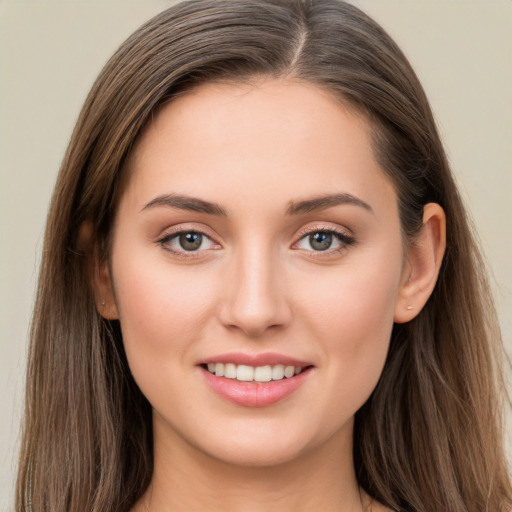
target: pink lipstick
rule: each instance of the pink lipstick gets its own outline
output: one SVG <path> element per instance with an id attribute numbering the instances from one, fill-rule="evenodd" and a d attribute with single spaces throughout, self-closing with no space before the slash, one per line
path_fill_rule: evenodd
<path id="1" fill-rule="evenodd" d="M 314 366 L 309 362 L 275 353 L 249 354 L 243 353 L 228 353 L 215 356 L 201 361 L 200 366 L 206 382 L 210 389 L 223 398 L 236 404 L 247 407 L 263 407 L 279 402 L 291 394 L 305 382 Z"/>

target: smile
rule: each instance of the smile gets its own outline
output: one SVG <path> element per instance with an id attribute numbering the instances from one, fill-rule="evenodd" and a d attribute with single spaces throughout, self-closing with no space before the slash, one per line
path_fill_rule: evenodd
<path id="1" fill-rule="evenodd" d="M 239 353 L 229 353 L 231 354 L 218 355 L 202 362 L 199 366 L 208 388 L 221 398 L 238 406 L 249 407 L 265 407 L 282 401 L 304 385 L 313 373 L 314 366 L 308 362 L 290 357 L 281 354 L 269 353 L 254 355 Z"/>
<path id="2" fill-rule="evenodd" d="M 241 364 L 237 365 L 232 363 L 209 363 L 206 365 L 207 371 L 218 377 L 223 377 L 236 380 L 242 382 L 266 382 L 277 381 L 290 378 L 301 373 L 304 367 L 300 366 L 296 366 L 279 364 L 274 365 L 256 366 L 257 367 Z"/>

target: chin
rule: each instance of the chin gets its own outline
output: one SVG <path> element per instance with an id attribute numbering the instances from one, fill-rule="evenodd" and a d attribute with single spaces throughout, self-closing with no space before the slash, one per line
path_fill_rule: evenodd
<path id="1" fill-rule="evenodd" d="M 293 428 L 289 423 L 277 425 L 272 421 L 261 424 L 240 424 L 224 430 L 216 435 L 196 438 L 197 442 L 190 440 L 195 447 L 208 457 L 220 462 L 234 466 L 249 468 L 275 467 L 307 458 L 316 452 L 323 452 L 326 448 L 330 456 L 335 446 L 340 446 L 339 441 L 346 444 L 341 438 L 346 438 L 347 443 L 351 446 L 351 428 L 333 429 L 316 429 L 311 425 L 304 424 L 302 429 Z M 335 443 L 331 446 L 330 441 L 336 439 Z"/>
<path id="2" fill-rule="evenodd" d="M 247 443 L 246 445 L 234 445 L 222 447 L 217 446 L 215 450 L 205 451 L 203 453 L 219 462 L 233 466 L 248 468 L 264 468 L 275 467 L 292 462 L 301 458 L 307 450 L 303 447 L 296 447 L 288 446 L 276 448 L 275 446 L 262 446 L 262 444 Z"/>

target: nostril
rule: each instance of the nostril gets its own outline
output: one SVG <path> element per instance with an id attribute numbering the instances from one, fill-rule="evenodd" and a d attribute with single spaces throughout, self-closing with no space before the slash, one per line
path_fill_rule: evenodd
<path id="1" fill-rule="evenodd" d="M 277 274 L 277 269 L 265 254 L 253 255 L 244 258 L 240 263 L 240 268 L 234 270 L 231 282 L 227 285 L 224 291 L 224 296 L 218 310 L 221 323 L 228 329 L 233 330 L 239 329 L 252 338 L 259 337 L 269 329 L 274 330 L 289 323 L 291 315 L 289 305 L 286 299 L 286 295 L 283 291 L 284 286 Z"/>

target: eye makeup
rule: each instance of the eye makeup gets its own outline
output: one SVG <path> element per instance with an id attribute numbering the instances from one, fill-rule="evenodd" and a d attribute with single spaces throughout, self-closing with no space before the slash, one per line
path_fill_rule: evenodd
<path id="1" fill-rule="evenodd" d="M 319 226 L 309 226 L 299 231 L 297 241 L 292 244 L 291 249 L 304 252 L 315 258 L 329 258 L 340 254 L 356 243 L 354 236 L 341 229 L 330 226 L 323 225 Z M 193 227 L 177 226 L 165 231 L 163 235 L 157 239 L 156 243 L 174 256 L 181 258 L 196 258 L 204 256 L 206 251 L 223 249 L 221 245 L 205 230 Z"/>
<path id="2" fill-rule="evenodd" d="M 346 231 L 331 225 L 317 225 L 315 226 L 309 226 L 299 231 L 298 237 L 298 241 L 292 245 L 292 249 L 308 252 L 310 256 L 317 258 L 327 258 L 339 255 L 345 251 L 351 246 L 356 245 L 356 240 L 354 236 Z"/>

